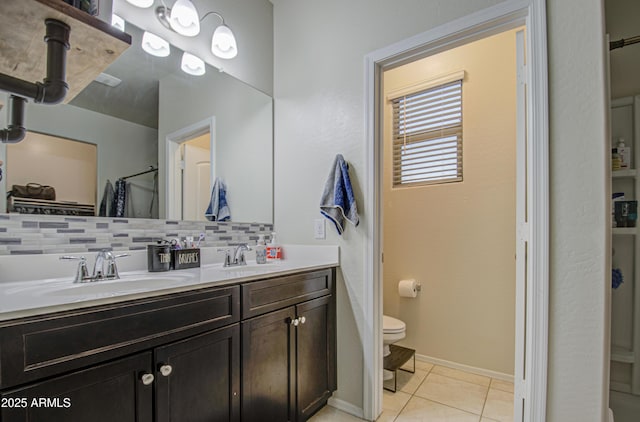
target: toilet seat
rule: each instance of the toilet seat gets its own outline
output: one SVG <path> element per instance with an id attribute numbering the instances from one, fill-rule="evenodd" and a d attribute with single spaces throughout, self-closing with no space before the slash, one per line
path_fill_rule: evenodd
<path id="1" fill-rule="evenodd" d="M 383 334 L 392 334 L 401 333 L 406 330 L 406 324 L 402 321 L 395 318 L 389 316 L 383 315 Z"/>

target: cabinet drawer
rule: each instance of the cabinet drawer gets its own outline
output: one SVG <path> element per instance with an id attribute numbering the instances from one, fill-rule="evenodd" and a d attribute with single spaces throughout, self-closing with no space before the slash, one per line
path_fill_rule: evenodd
<path id="1" fill-rule="evenodd" d="M 60 313 L 15 322 L 0 327 L 0 389 L 72 370 L 149 348 L 239 321 L 240 313 L 239 286 L 178 293 L 174 295 Z"/>
<path id="2" fill-rule="evenodd" d="M 267 280 L 248 283 L 242 285 L 242 318 L 245 319 L 312 299 L 333 293 L 334 285 L 333 269 L 318 271 L 276 278 Z"/>

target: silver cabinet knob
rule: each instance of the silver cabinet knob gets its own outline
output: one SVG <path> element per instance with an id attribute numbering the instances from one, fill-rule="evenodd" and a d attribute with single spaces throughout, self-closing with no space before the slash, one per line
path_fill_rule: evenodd
<path id="1" fill-rule="evenodd" d="M 294 326 L 298 326 L 300 322 L 298 318 L 294 318 L 296 319 L 292 319 L 290 323 Z"/>
<path id="2" fill-rule="evenodd" d="M 153 383 L 155 379 L 154 375 L 149 373 L 143 373 L 140 378 L 143 384 L 145 385 L 149 385 Z"/>
<path id="3" fill-rule="evenodd" d="M 172 372 L 172 366 L 168 364 L 164 364 L 159 367 L 159 370 L 161 374 L 161 375 L 166 377 L 170 375 Z"/>
<path id="4" fill-rule="evenodd" d="M 304 324 L 306 322 L 306 318 L 304 316 L 300 316 L 302 317 L 299 317 L 299 320 L 301 324 Z"/>

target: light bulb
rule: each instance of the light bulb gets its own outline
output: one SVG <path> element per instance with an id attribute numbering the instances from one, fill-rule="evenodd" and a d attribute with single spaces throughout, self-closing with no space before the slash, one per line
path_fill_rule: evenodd
<path id="1" fill-rule="evenodd" d="M 230 59 L 237 55 L 237 44 L 234 35 L 230 28 L 225 25 L 220 25 L 215 29 L 212 39 L 212 44 L 211 49 L 213 54 L 221 58 Z"/>
<path id="2" fill-rule="evenodd" d="M 177 0 L 171 9 L 169 20 L 171 28 L 181 35 L 188 36 L 196 36 L 200 31 L 200 23 L 198 14 L 193 3 L 189 0 Z"/>
<path id="3" fill-rule="evenodd" d="M 161 57 L 165 57 L 169 56 L 170 52 L 170 47 L 167 41 L 152 33 L 145 31 L 143 35 L 142 43 L 142 47 L 145 52 L 154 56 Z"/>
<path id="4" fill-rule="evenodd" d="M 187 52 L 184 51 L 181 64 L 181 69 L 186 73 L 197 76 L 204 75 L 206 71 L 204 61 L 198 57 Z"/>

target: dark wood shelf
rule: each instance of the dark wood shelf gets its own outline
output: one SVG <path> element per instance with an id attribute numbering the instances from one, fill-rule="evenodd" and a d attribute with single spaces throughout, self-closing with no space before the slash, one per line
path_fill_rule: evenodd
<path id="1" fill-rule="evenodd" d="M 410 359 L 415 356 L 415 350 L 407 348 L 393 344 L 390 344 L 390 352 L 391 350 L 390 356 L 384 357 L 383 366 L 385 370 L 395 371 L 405 364 Z"/>
<path id="2" fill-rule="evenodd" d="M 63 22 L 71 27 L 70 36 L 71 49 L 67 52 L 67 79 L 70 89 L 64 102 L 69 102 L 125 51 L 131 45 L 131 36 L 114 28 L 107 23 L 60 0 L 0 0 L 0 72 L 30 82 L 42 81 L 46 73 L 45 19 L 52 18 Z"/>

